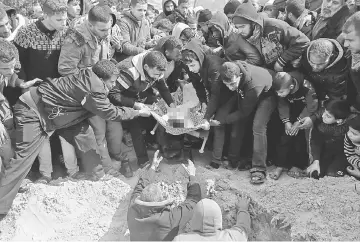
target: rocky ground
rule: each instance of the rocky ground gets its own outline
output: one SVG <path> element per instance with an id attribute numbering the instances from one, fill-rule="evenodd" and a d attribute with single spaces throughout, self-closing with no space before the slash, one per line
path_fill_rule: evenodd
<path id="1" fill-rule="evenodd" d="M 268 180 L 264 185 L 254 186 L 250 184 L 248 172 L 232 171 L 221 169 L 213 171 L 204 168 L 209 160 L 210 153 L 201 155 L 194 149 L 194 160 L 197 167 L 197 177 L 205 193 L 207 185 L 214 183 L 214 191 L 210 196 L 219 204 L 223 211 L 223 226 L 229 229 L 235 222 L 235 205 L 239 194 L 245 194 L 251 198 L 252 232 L 248 239 L 261 241 L 278 240 L 360 240 L 359 228 L 360 224 L 360 182 L 350 178 L 327 178 L 319 180 L 307 179 L 297 180 L 284 175 L 277 181 Z M 0 241 L 15 240 L 80 240 L 125 241 L 129 239 L 126 220 L 129 196 L 143 170 L 138 170 L 132 179 L 115 179 L 99 182 L 73 182 L 69 181 L 58 187 L 53 187 L 42 185 L 33 185 L 30 191 L 24 194 L 19 194 L 9 215 L 6 219 L 0 222 Z M 187 175 L 181 164 L 164 162 L 160 165 L 161 171 L 154 182 L 161 182 L 164 192 L 177 199 L 178 203 L 184 200 L 186 192 Z"/>

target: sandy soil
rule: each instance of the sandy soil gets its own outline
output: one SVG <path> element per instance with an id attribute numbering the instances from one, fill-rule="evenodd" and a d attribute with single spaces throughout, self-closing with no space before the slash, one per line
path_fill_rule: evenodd
<path id="1" fill-rule="evenodd" d="M 359 201 L 360 191 L 360 182 L 350 178 L 327 178 L 319 180 L 305 179 L 297 180 L 284 175 L 277 181 L 268 180 L 264 185 L 254 186 L 249 183 L 249 176 L 247 172 L 233 171 L 222 169 L 213 172 L 203 167 L 209 160 L 209 153 L 200 156 L 197 151 L 193 151 L 195 164 L 197 168 L 197 178 L 203 189 L 203 195 L 206 196 L 206 188 L 211 180 L 214 184 L 214 192 L 210 195 L 221 206 L 223 213 L 223 224 L 225 228 L 231 227 L 235 222 L 235 204 L 239 195 L 244 193 L 251 198 L 252 232 L 248 239 L 261 241 L 276 240 L 360 240 L 360 205 Z M 22 240 L 26 239 L 39 240 L 80 240 L 125 241 L 129 239 L 127 231 L 126 215 L 129 197 L 132 189 L 143 171 L 138 170 L 133 178 L 120 180 L 116 179 L 98 183 L 83 182 L 77 183 L 69 182 L 60 187 L 52 187 L 41 185 L 35 185 L 29 193 L 18 195 L 14 206 L 10 214 L 4 221 L 0 222 L 1 233 L 0 240 Z M 154 182 L 161 182 L 165 191 L 180 202 L 184 199 L 186 192 L 187 175 L 181 165 L 164 162 L 160 165 L 161 171 Z"/>

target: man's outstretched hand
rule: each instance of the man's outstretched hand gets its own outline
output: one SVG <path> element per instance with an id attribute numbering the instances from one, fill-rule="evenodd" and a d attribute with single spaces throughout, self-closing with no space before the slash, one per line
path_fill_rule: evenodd
<path id="1" fill-rule="evenodd" d="M 157 150 L 154 154 L 153 161 L 151 165 L 151 169 L 155 170 L 156 171 L 160 163 L 163 159 L 163 157 L 161 156 L 159 156 L 159 150 Z"/>
<path id="2" fill-rule="evenodd" d="M 190 176 L 195 176 L 196 172 L 196 169 L 194 163 L 190 160 L 188 158 L 187 162 L 188 160 L 188 164 L 187 168 L 183 163 L 182 165 L 183 167 Z"/>
<path id="3" fill-rule="evenodd" d="M 25 82 L 21 84 L 20 83 L 20 88 L 25 89 L 29 88 L 33 86 L 38 83 L 42 82 L 44 80 L 37 78 L 34 79 L 30 81 Z"/>

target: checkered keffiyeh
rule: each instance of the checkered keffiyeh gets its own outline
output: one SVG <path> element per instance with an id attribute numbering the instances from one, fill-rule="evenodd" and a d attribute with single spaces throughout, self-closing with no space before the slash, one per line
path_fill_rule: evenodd
<path id="1" fill-rule="evenodd" d="M 162 118 L 163 116 L 167 114 L 167 105 L 163 99 L 161 99 L 161 100 L 151 106 L 150 107 L 151 112 L 153 117 L 157 120 L 158 123 L 165 128 L 166 132 L 172 135 L 179 135 L 188 133 L 192 131 L 198 130 L 204 117 L 205 113 L 206 110 L 202 110 L 200 102 L 197 106 L 196 106 L 190 109 L 189 110 L 189 117 L 192 122 L 193 122 L 194 126 L 194 128 L 176 128 L 172 127 L 169 123 Z M 183 93 L 181 89 L 179 88 L 176 92 L 172 94 L 173 99 L 176 105 L 178 106 L 183 104 Z"/>

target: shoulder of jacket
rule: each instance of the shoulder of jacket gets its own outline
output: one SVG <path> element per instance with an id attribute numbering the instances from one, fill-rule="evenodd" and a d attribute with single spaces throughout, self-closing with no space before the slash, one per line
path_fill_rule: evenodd
<path id="1" fill-rule="evenodd" d="M 269 30 L 265 32 L 271 32 L 273 30 L 283 31 L 284 30 L 291 27 L 289 24 L 283 21 L 276 19 L 270 18 L 266 18 L 264 21 L 264 29 L 265 29 Z M 294 29 L 296 29 L 295 27 Z"/>
<path id="2" fill-rule="evenodd" d="M 66 41 L 72 42 L 76 44 L 76 45 L 80 47 L 81 46 L 85 45 L 86 42 L 84 37 L 83 37 L 81 33 L 80 33 L 74 28 L 69 28 L 66 33 Z"/>

